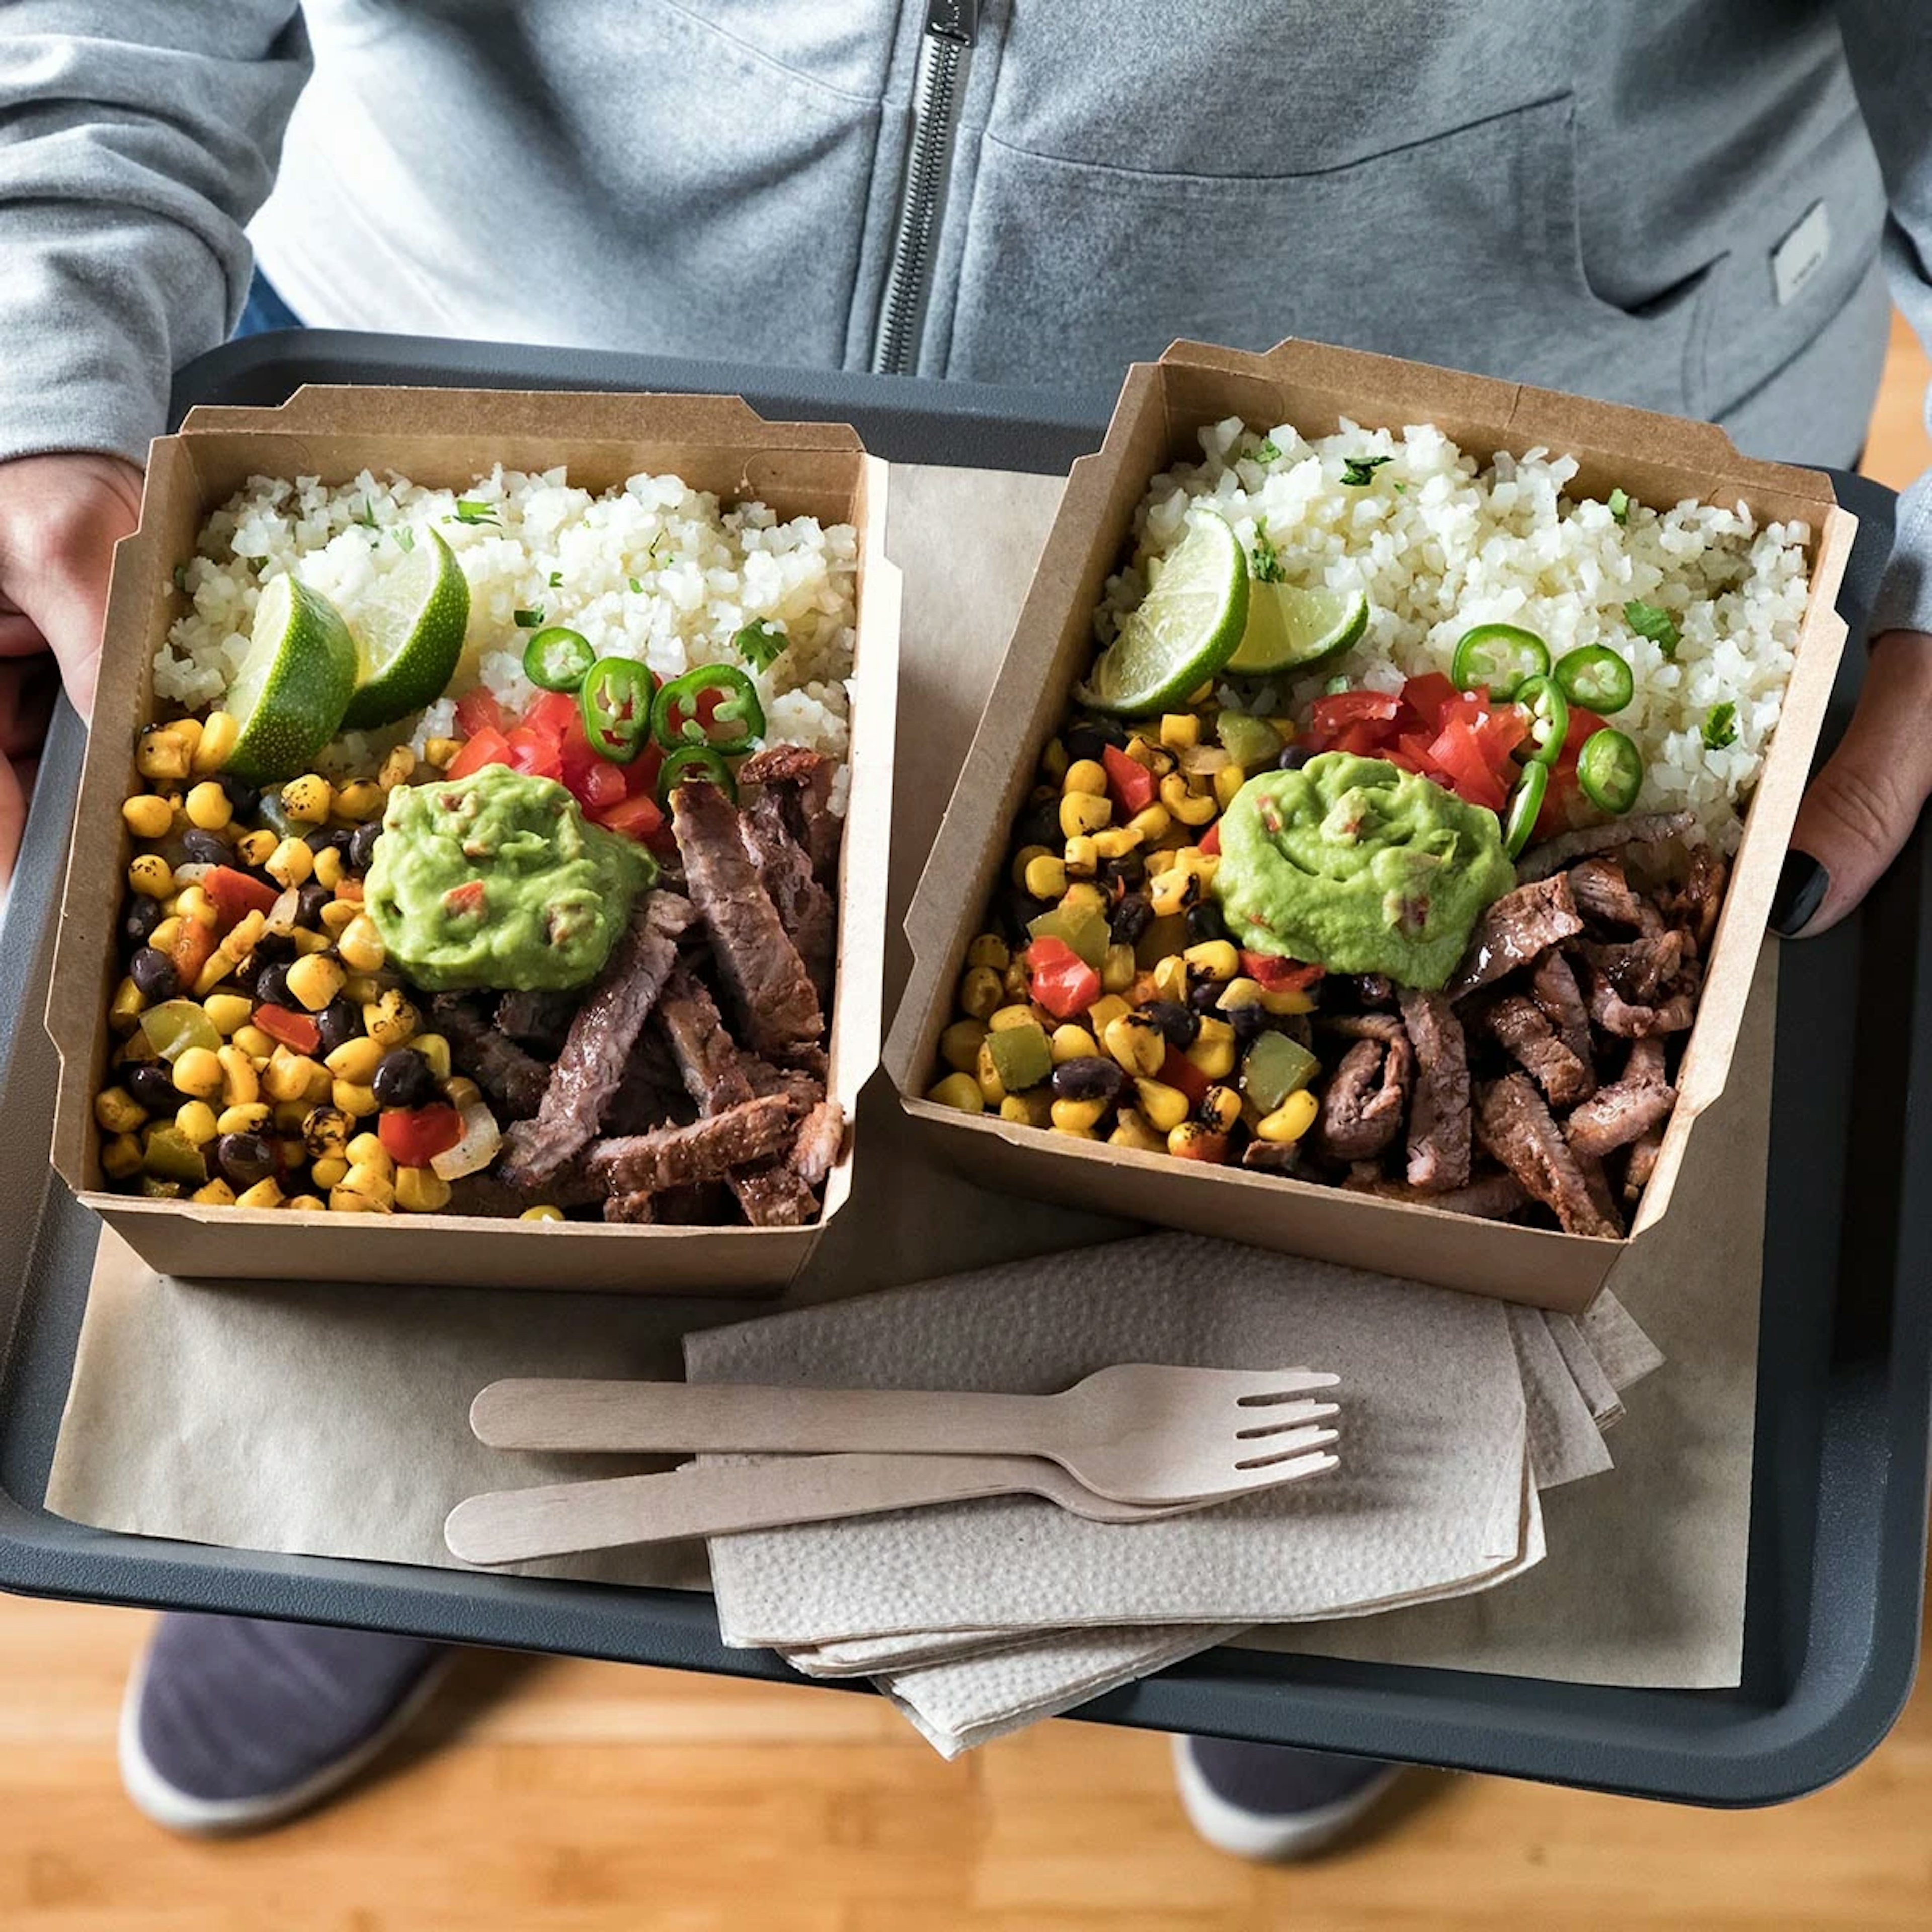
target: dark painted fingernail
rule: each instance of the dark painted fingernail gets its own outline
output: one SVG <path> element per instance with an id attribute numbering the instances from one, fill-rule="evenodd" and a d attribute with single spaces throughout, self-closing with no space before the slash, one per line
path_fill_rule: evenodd
<path id="1" fill-rule="evenodd" d="M 1781 937 L 1792 937 L 1800 932 L 1818 912 L 1831 883 L 1828 869 L 1809 854 L 1793 848 L 1786 856 L 1772 904 L 1769 919 L 1771 928 Z"/>

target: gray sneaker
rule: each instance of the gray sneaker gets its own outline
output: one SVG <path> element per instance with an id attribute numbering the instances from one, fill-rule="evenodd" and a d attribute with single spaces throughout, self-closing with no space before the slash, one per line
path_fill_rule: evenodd
<path id="1" fill-rule="evenodd" d="M 129 1681 L 120 1723 L 118 1754 L 124 1786 L 138 1809 L 166 1828 L 199 1837 L 236 1834 L 274 1826 L 316 1804 L 349 1783 L 410 1723 L 434 1690 L 454 1653 L 446 1646 L 385 1634 L 221 1616 L 165 1616 Z"/>
<path id="2" fill-rule="evenodd" d="M 1400 1775 L 1400 1767 L 1374 1760 L 1218 1739 L 1176 1736 L 1172 1740 L 1177 1783 L 1186 1814 L 1200 1835 L 1216 1849 L 1250 1859 L 1283 1862 L 1310 1857 L 1336 1840 L 1376 1804 Z"/>

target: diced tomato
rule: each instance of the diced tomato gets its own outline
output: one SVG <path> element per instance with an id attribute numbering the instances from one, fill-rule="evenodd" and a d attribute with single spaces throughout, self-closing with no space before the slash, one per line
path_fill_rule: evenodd
<path id="1" fill-rule="evenodd" d="M 216 949 L 217 941 L 214 932 L 197 920 L 184 916 L 169 956 L 184 993 L 191 992 L 202 970 Z"/>
<path id="2" fill-rule="evenodd" d="M 1404 734 L 1397 739 L 1395 746 L 1384 755 L 1416 772 L 1426 772 L 1429 770 L 1430 752 L 1435 734 L 1432 730 Z"/>
<path id="3" fill-rule="evenodd" d="M 272 1004 L 258 1006 L 252 1022 L 269 1036 L 299 1054 L 314 1054 L 320 1046 L 321 1036 L 317 1022 L 306 1013 Z"/>
<path id="4" fill-rule="evenodd" d="M 642 795 L 623 798 L 619 802 L 591 814 L 596 821 L 608 830 L 641 842 L 648 841 L 664 824 L 664 814 L 654 799 Z"/>
<path id="5" fill-rule="evenodd" d="M 481 880 L 472 880 L 446 890 L 441 896 L 445 912 L 452 916 L 476 916 L 482 914 L 486 904 L 485 887 Z"/>
<path id="6" fill-rule="evenodd" d="M 1340 733 L 1334 748 L 1362 758 L 1378 758 L 1383 754 L 1386 739 L 1386 724 L 1380 721 L 1373 722 L 1365 722 L 1349 725 Z"/>
<path id="7" fill-rule="evenodd" d="M 656 796 L 658 778 L 664 755 L 662 748 L 653 742 L 648 745 L 628 766 L 618 767 L 626 773 L 628 788 L 631 796 Z"/>
<path id="8" fill-rule="evenodd" d="M 1408 680 L 1401 694 L 1403 702 L 1417 713 L 1432 735 L 1439 729 L 1440 712 L 1458 696 L 1455 686 L 1446 675 L 1438 671 Z"/>
<path id="9" fill-rule="evenodd" d="M 1400 700 L 1394 694 L 1369 690 L 1355 690 L 1327 695 L 1315 700 L 1311 708 L 1311 722 L 1316 729 L 1325 734 L 1340 733 L 1355 724 L 1392 722 L 1400 709 Z"/>
<path id="10" fill-rule="evenodd" d="M 1573 760 L 1552 768 L 1543 803 L 1532 834 L 1533 841 L 1542 841 L 1574 828 L 1577 803 L 1582 795 Z"/>
<path id="11" fill-rule="evenodd" d="M 1199 842 L 1199 850 L 1206 856 L 1218 856 L 1221 851 L 1220 821 L 1216 820 L 1208 830 Z"/>
<path id="12" fill-rule="evenodd" d="M 1306 964 L 1288 958 L 1242 950 L 1240 953 L 1243 973 L 1270 992 L 1301 990 L 1322 978 L 1324 970 L 1321 965 Z"/>
<path id="13" fill-rule="evenodd" d="M 454 715 L 458 728 L 466 737 L 473 737 L 486 730 L 501 734 L 504 721 L 495 698 L 485 688 L 478 687 L 465 695 L 456 705 Z"/>
<path id="14" fill-rule="evenodd" d="M 1464 718 L 1451 715 L 1429 749 L 1430 763 L 1445 774 L 1454 790 L 1468 802 L 1500 812 L 1506 804 L 1508 794 L 1485 754 L 1482 741 Z"/>
<path id="15" fill-rule="evenodd" d="M 457 1108 L 443 1102 L 413 1109 L 388 1108 L 381 1113 L 378 1130 L 380 1142 L 399 1166 L 425 1167 L 436 1155 L 446 1151 L 463 1138 L 464 1129 Z"/>
<path id="16" fill-rule="evenodd" d="M 590 763 L 573 781 L 572 767 L 566 766 L 566 781 L 585 808 L 594 814 L 623 802 L 628 795 L 627 776 L 624 768 L 592 755 Z"/>
<path id="17" fill-rule="evenodd" d="M 1025 954 L 1032 997 L 1058 1019 L 1070 1019 L 1084 1012 L 1101 994 L 1100 975 L 1060 939 L 1048 937 L 1034 940 Z"/>
<path id="18" fill-rule="evenodd" d="M 515 727 L 506 735 L 507 761 L 512 769 L 526 774 L 560 781 L 563 771 L 561 748 L 557 740 L 526 724 Z"/>
<path id="19" fill-rule="evenodd" d="M 1161 1083 L 1173 1087 L 1186 1095 L 1192 1103 L 1197 1106 L 1204 1099 L 1211 1083 L 1208 1076 L 1183 1053 L 1169 1046 L 1156 1078 Z"/>
<path id="20" fill-rule="evenodd" d="M 445 776 L 451 779 L 463 778 L 488 764 L 506 764 L 511 763 L 509 742 L 501 731 L 487 726 L 478 730 L 459 751 L 446 770 Z"/>
<path id="21" fill-rule="evenodd" d="M 218 929 L 224 933 L 232 928 L 250 910 L 270 911 L 279 896 L 277 888 L 230 866 L 216 866 L 203 880 L 203 891 L 216 909 Z"/>
<path id="22" fill-rule="evenodd" d="M 1606 728 L 1607 720 L 1582 706 L 1570 706 L 1562 761 L 1573 766 L 1584 742 L 1598 730 Z"/>
<path id="23" fill-rule="evenodd" d="M 574 729 L 581 729 L 581 709 L 578 698 L 569 693 L 542 692 L 526 710 L 520 722 L 524 724 L 560 741 L 566 738 Z"/>
<path id="24" fill-rule="evenodd" d="M 1137 814 L 1153 803 L 1157 794 L 1156 782 L 1152 772 L 1120 748 L 1108 743 L 1102 748 L 1102 760 L 1108 776 L 1108 790 L 1121 823 Z"/>

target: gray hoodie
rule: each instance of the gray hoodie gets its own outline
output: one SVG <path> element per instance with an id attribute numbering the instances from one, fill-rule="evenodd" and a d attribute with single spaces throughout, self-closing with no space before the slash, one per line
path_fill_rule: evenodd
<path id="1" fill-rule="evenodd" d="M 1103 387 L 1180 334 L 1251 346 L 1301 334 L 1713 418 L 1755 452 L 1843 464 L 1856 455 L 1876 388 L 1890 292 L 1932 340 L 1932 32 L 1920 0 L 14 0 L 0 17 L 0 457 L 61 447 L 142 452 L 161 425 L 170 370 L 227 332 L 246 292 L 251 232 L 266 272 L 310 322 L 1034 384 Z M 1877 621 L 1932 629 L 1932 478 L 1910 493 Z"/>

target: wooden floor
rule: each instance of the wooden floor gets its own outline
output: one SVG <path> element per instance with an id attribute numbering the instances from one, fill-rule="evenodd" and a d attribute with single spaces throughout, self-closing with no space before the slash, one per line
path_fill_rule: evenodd
<path id="1" fill-rule="evenodd" d="M 0 1600 L 0 1927 L 18 1932 L 1252 1932 L 1306 1925 L 1328 1932 L 1491 1932 L 1499 1922 L 1550 1932 L 1616 1925 L 1626 1932 L 1932 1927 L 1932 1689 L 1922 1693 L 1877 1755 L 1834 1790 L 1770 1814 L 1712 1814 L 1494 1780 L 1418 1775 L 1384 1834 L 1303 1870 L 1262 1870 L 1216 1856 L 1193 1839 L 1173 1798 L 1164 1740 L 1066 1723 L 1050 1724 L 945 1766 L 878 1701 L 799 1688 L 740 1686 L 608 1666 L 471 1657 L 412 1748 L 351 1800 L 276 1836 L 218 1847 L 182 1843 L 146 1824 L 119 1793 L 112 1742 L 122 1681 L 147 1624 L 140 1613 Z M 1931 460 L 1920 418 L 1928 372 L 1901 328 L 1868 458 L 1870 473 L 1900 484 Z"/>

